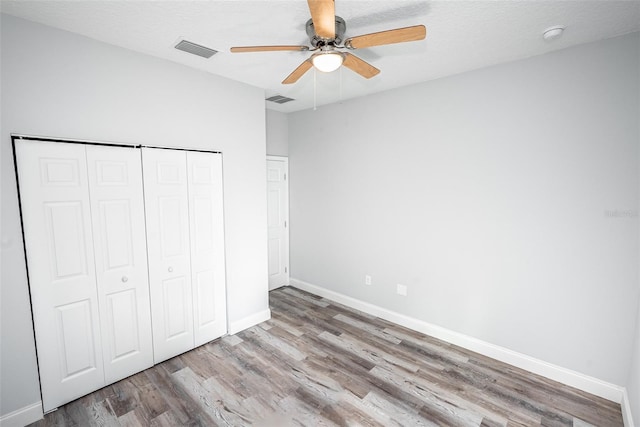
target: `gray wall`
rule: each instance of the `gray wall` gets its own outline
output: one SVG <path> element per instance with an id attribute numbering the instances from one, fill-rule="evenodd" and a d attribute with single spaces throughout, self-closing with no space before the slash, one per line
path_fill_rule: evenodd
<path id="1" fill-rule="evenodd" d="M 1 29 L 1 109 L 2 238 L 1 331 L 0 414 L 6 414 L 40 400 L 19 219 L 14 171 L 9 134 L 13 132 L 60 137 L 218 150 L 223 151 L 225 196 L 225 228 L 229 321 L 237 322 L 268 309 L 267 262 L 265 132 L 264 93 L 259 89 L 62 31 L 2 14 Z"/>
<path id="2" fill-rule="evenodd" d="M 628 380 L 626 384 L 628 394 L 634 421 L 637 426 L 640 421 L 640 311 L 637 316 L 635 339 L 634 347 L 632 357 L 631 367 Z"/>
<path id="3" fill-rule="evenodd" d="M 266 149 L 268 155 L 288 156 L 288 116 L 284 113 L 266 109 Z"/>
<path id="4" fill-rule="evenodd" d="M 586 45 L 345 102 L 289 115 L 291 217 L 291 273 L 295 278 L 570 369 L 619 385 L 627 385 L 638 309 L 638 209 L 639 73 L 640 36 L 636 34 Z M 395 294 L 396 283 L 408 286 L 408 298 Z M 364 274 L 372 275 L 373 285 L 364 286 Z"/>
<path id="5" fill-rule="evenodd" d="M 631 358 L 631 365 L 626 385 L 632 413 L 633 413 L 633 419 L 637 426 L 640 422 L 640 300 L 638 301 L 639 307 L 636 322 L 636 327 L 633 351 Z M 639 226 L 638 244 L 639 242 L 638 265 L 639 273 L 640 271 L 640 228 Z M 638 125 L 640 128 L 640 108 L 638 114 Z M 640 273 L 639 276 L 638 286 L 640 291 Z M 639 196 L 639 210 L 636 212 L 640 212 L 640 193 Z M 638 161 L 640 165 L 640 149 Z M 640 180 L 640 166 L 638 179 Z"/>

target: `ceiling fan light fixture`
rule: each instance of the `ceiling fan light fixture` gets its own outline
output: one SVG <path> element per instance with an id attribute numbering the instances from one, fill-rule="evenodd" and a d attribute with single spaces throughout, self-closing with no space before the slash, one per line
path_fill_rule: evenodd
<path id="1" fill-rule="evenodd" d="M 339 52 L 333 51 L 328 51 L 315 54 L 312 58 L 312 62 L 314 66 L 317 70 L 322 72 L 329 73 L 334 71 L 338 69 L 342 64 L 344 59 L 343 55 Z"/>

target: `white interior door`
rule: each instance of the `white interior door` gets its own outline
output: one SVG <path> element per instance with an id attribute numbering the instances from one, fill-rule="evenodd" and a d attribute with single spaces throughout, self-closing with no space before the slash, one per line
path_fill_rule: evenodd
<path id="1" fill-rule="evenodd" d="M 29 141 L 17 141 L 16 148 L 20 192 L 29 275 L 44 410 L 49 411 L 62 404 L 102 387 L 105 382 L 102 359 L 101 339 L 91 225 L 91 217 L 84 145 Z"/>
<path id="2" fill-rule="evenodd" d="M 148 251 L 149 271 L 154 353 L 154 361 L 157 363 L 194 348 L 194 339 L 190 261 L 188 194 L 186 152 L 177 150 L 142 148 Z"/>
<path id="3" fill-rule="evenodd" d="M 270 156 L 267 161 L 267 185 L 268 217 L 268 263 L 269 285 L 270 290 L 289 284 L 289 273 L 288 269 L 289 257 L 288 214 L 288 159 Z"/>
<path id="4" fill-rule="evenodd" d="M 112 383 L 154 365 L 153 359 L 145 226 L 140 149 L 123 147 L 97 146 L 86 146 L 96 269 L 105 378 L 107 384 Z"/>
<path id="5" fill-rule="evenodd" d="M 222 155 L 214 153 L 188 152 L 187 157 L 191 254 L 191 266 L 193 301 L 195 347 L 222 336 L 227 332 L 224 239 L 223 203 L 222 182 Z"/>

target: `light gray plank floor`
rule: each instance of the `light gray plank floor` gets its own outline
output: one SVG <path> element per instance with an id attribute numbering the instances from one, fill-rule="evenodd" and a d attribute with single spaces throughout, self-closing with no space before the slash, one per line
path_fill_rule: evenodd
<path id="1" fill-rule="evenodd" d="M 550 426 L 623 426 L 619 405 L 424 335 L 293 288 L 282 288 L 270 293 L 271 320 L 240 333 L 217 340 L 72 402 L 49 414 L 34 426 L 113 426 L 244 426 Z"/>

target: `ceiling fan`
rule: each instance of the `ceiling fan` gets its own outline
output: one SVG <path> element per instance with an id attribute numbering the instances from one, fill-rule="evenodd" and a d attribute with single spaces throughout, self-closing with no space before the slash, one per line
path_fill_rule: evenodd
<path id="1" fill-rule="evenodd" d="M 282 83 L 287 84 L 293 84 L 312 67 L 323 72 L 331 72 L 336 70 L 342 65 L 368 79 L 378 74 L 380 70 L 365 61 L 350 53 L 343 51 L 398 43 L 421 40 L 426 37 L 426 29 L 424 25 L 420 25 L 384 31 L 347 38 L 341 46 L 346 29 L 345 20 L 335 14 L 335 0 L 307 0 L 312 17 L 306 22 L 306 32 L 310 40 L 311 47 L 303 45 L 249 46 L 231 48 L 232 53 L 278 51 L 306 51 L 315 52 L 295 69 Z"/>

